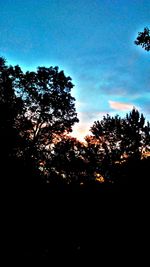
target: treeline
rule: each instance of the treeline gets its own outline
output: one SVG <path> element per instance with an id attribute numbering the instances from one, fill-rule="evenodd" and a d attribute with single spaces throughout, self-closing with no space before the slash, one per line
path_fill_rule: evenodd
<path id="1" fill-rule="evenodd" d="M 59 71 L 58 67 L 52 68 L 39 67 L 36 72 L 28 72 L 24 73 L 19 66 L 7 66 L 5 59 L 1 58 L 0 61 L 0 121 L 1 173 L 5 176 L 10 177 L 6 180 L 11 184 L 33 186 L 38 184 L 63 185 L 67 184 L 76 185 L 83 185 L 94 182 L 122 184 L 133 183 L 137 183 L 138 181 L 136 173 L 143 175 L 145 169 L 148 164 L 149 159 L 144 157 L 150 148 L 150 125 L 139 111 L 134 108 L 124 119 L 118 115 L 111 117 L 108 113 L 102 120 L 94 122 L 91 128 L 91 135 L 85 137 L 85 142 L 83 143 L 68 135 L 72 131 L 72 127 L 74 123 L 78 122 L 77 114 L 75 108 L 75 100 L 71 95 L 71 90 L 73 87 L 70 77 L 66 77 L 63 71 Z M 139 180 L 143 184 L 144 178 Z M 142 168 L 137 172 L 139 166 Z"/>

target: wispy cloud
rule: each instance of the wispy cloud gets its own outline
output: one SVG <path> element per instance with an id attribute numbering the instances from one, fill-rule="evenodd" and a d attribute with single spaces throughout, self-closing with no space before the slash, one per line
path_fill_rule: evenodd
<path id="1" fill-rule="evenodd" d="M 100 87 L 100 90 L 104 93 L 108 95 L 114 95 L 119 97 L 124 96 L 128 95 L 127 94 L 127 89 L 120 86 L 114 86 L 112 87 L 108 85 L 109 86 L 104 86 Z"/>
<path id="2" fill-rule="evenodd" d="M 117 102 L 109 100 L 108 103 L 109 101 L 110 108 L 115 109 L 113 110 L 124 111 L 130 110 L 135 106 L 132 104 L 120 102 Z"/>

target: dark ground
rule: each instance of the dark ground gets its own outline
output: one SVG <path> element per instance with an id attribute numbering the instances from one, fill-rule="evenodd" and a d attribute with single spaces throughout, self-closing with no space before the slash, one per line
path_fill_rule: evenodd
<path id="1" fill-rule="evenodd" d="M 107 185 L 89 184 L 91 185 L 80 187 L 71 187 L 67 186 L 63 188 L 43 186 L 32 190 L 17 188 L 15 194 L 12 192 L 5 195 L 4 202 L 4 225 L 2 228 L 2 245 L 4 249 L 3 255 L 6 262 L 9 259 L 11 263 L 28 266 L 36 266 L 37 264 L 41 266 L 58 266 L 59 262 L 63 265 L 68 264 L 69 266 L 83 264 L 87 264 L 91 262 L 90 266 L 104 266 L 116 264 L 122 265 L 132 263 L 143 255 L 142 259 L 144 260 L 147 254 L 145 245 L 148 238 L 148 219 L 149 211 L 147 208 L 147 194 L 143 199 L 142 189 L 130 190 L 126 188 L 122 189 L 111 185 Z M 141 254 L 143 249 L 145 254 Z"/>

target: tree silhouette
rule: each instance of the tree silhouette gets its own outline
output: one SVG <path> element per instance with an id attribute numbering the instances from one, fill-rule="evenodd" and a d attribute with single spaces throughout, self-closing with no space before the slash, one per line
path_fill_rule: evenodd
<path id="1" fill-rule="evenodd" d="M 120 161 L 121 157 L 121 152 L 119 144 L 121 137 L 121 128 L 122 122 L 121 118 L 117 115 L 115 117 L 111 117 L 111 116 L 107 114 L 108 115 L 103 117 L 103 120 L 95 122 L 91 128 L 92 133 L 98 141 L 98 147 L 99 145 L 98 154 L 98 158 L 101 154 L 101 158 L 98 165 L 99 167 L 99 172 L 107 178 L 110 178 L 110 174 L 112 171 L 112 167 L 114 162 L 116 161 Z"/>
<path id="2" fill-rule="evenodd" d="M 52 156 L 49 162 L 47 160 L 47 168 L 49 169 L 48 173 L 50 177 L 51 178 L 56 177 L 62 181 L 69 184 L 71 183 L 74 184 L 79 184 L 85 180 L 86 174 L 86 169 L 85 150 L 84 144 L 83 144 L 75 138 L 74 138 L 70 136 L 63 135 L 60 140 L 54 147 L 53 151 Z M 50 166 L 52 166 L 53 174 L 51 174 Z"/>
<path id="3" fill-rule="evenodd" d="M 142 155 L 143 150 L 147 150 L 150 144 L 149 141 L 150 128 L 149 130 L 149 123 L 145 124 L 145 119 L 143 115 L 139 113 L 137 109 L 133 109 L 130 113 L 126 115 L 126 117 L 122 119 L 117 115 L 114 118 L 109 115 L 103 117 L 103 120 L 95 122 L 91 128 L 92 133 L 98 141 L 99 147 L 97 152 L 98 158 L 101 153 L 101 160 L 99 164 L 99 171 L 107 178 L 113 175 L 113 171 L 116 170 L 116 163 L 120 164 L 127 159 L 136 160 L 140 160 Z M 116 172 L 114 175 L 117 176 Z"/>
<path id="4" fill-rule="evenodd" d="M 19 89 L 17 93 L 21 96 L 24 102 L 25 106 L 25 111 L 24 115 L 28 123 L 24 125 L 23 133 L 30 142 L 28 150 L 28 154 L 34 158 L 38 159 L 42 157 L 44 152 L 46 156 L 49 150 L 51 145 L 57 137 L 64 132 L 71 132 L 71 126 L 76 122 L 78 122 L 77 115 L 75 111 L 74 100 L 70 93 L 73 86 L 71 82 L 71 78 L 65 76 L 63 71 L 59 72 L 58 67 L 52 68 L 54 67 L 47 68 L 43 67 L 39 67 L 36 72 L 26 72 L 25 74 L 21 73 L 20 78 L 18 89 Z"/>
<path id="5" fill-rule="evenodd" d="M 0 116 L 1 126 L 1 149 L 2 156 L 13 154 L 10 150 L 13 150 L 15 155 L 17 155 L 20 160 L 20 164 L 16 170 L 21 173 L 24 167 L 24 176 L 28 177 L 33 175 L 36 176 L 36 173 L 39 169 L 40 164 L 50 152 L 51 146 L 53 146 L 60 134 L 72 131 L 71 127 L 76 122 L 78 122 L 77 115 L 75 109 L 75 99 L 71 95 L 71 90 L 73 87 L 70 77 L 66 77 L 63 71 L 59 71 L 58 67 L 54 67 L 47 68 L 43 67 L 39 67 L 36 72 L 28 72 L 24 73 L 19 66 L 7 66 L 6 61 L 2 58 L 0 58 L 0 108 L 1 112 Z M 11 160 L 15 160 L 13 156 Z M 12 140 L 13 136 L 15 140 Z"/>
<path id="6" fill-rule="evenodd" d="M 150 31 L 148 27 L 147 27 L 145 28 L 144 28 L 143 32 L 139 32 L 136 41 L 135 39 L 135 44 L 137 45 L 141 45 L 143 49 L 144 48 L 146 51 L 150 51 Z"/>
<path id="7" fill-rule="evenodd" d="M 17 76 L 17 69 L 6 65 L 6 60 L 0 57 L 0 143 L 1 165 L 1 172 L 7 176 L 7 173 L 12 171 L 12 168 L 15 169 L 15 162 L 17 158 L 21 156 L 21 150 L 22 139 L 20 134 L 19 123 L 21 117 L 23 113 L 23 102 L 21 98 L 16 96 L 14 88 L 15 80 Z"/>
<path id="8" fill-rule="evenodd" d="M 122 138 L 121 147 L 122 151 L 129 157 L 140 159 L 143 151 L 143 149 L 147 149 L 146 133 L 147 126 L 145 124 L 145 119 L 142 113 L 140 116 L 139 110 L 133 109 L 130 113 L 126 115 L 126 117 L 123 121 L 123 129 L 124 137 Z"/>

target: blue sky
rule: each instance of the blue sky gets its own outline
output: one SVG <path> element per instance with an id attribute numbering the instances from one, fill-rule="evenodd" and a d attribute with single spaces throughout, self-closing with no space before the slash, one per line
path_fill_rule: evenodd
<path id="1" fill-rule="evenodd" d="M 56 0 L 0 0 L 0 56 L 4 56 L 9 64 L 18 64 L 25 70 L 30 70 L 34 69 L 38 66 L 58 66 L 64 70 L 65 74 L 71 76 L 75 86 L 72 92 L 76 99 L 76 107 L 80 121 L 74 128 L 74 134 L 80 138 L 87 134 L 89 128 L 95 120 L 101 119 L 106 113 L 124 115 L 135 106 L 150 120 L 150 54 L 133 44 L 139 30 L 142 31 L 145 26 L 150 27 L 150 0 Z"/>

